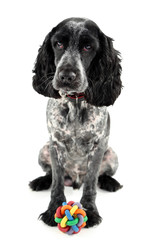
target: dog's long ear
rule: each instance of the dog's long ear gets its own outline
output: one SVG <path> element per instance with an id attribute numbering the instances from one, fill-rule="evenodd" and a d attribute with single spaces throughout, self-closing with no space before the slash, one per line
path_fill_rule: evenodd
<path id="1" fill-rule="evenodd" d="M 89 82 L 89 86 L 86 92 L 88 102 L 96 106 L 108 106 L 113 104 L 120 93 L 122 88 L 122 83 L 120 77 L 121 73 L 120 58 L 119 52 L 114 49 L 113 46 L 113 40 L 105 35 L 99 30 L 99 42 L 100 46 L 98 51 L 92 63 L 88 73 Z"/>
<path id="2" fill-rule="evenodd" d="M 61 97 L 60 96 L 56 90 L 52 87 L 52 81 L 56 68 L 54 62 L 54 53 L 52 48 L 51 39 L 51 38 L 56 30 L 55 27 L 46 37 L 42 45 L 38 51 L 38 54 L 33 71 L 35 74 L 33 77 L 33 88 L 39 93 L 45 96 L 57 98 Z"/>

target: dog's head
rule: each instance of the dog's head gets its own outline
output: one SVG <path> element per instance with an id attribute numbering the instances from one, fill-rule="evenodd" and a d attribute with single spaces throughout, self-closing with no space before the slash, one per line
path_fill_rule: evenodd
<path id="1" fill-rule="evenodd" d="M 39 50 L 34 69 L 33 84 L 34 89 L 39 93 L 49 97 L 57 98 L 61 97 L 60 93 L 76 94 L 83 93 L 87 102 L 96 106 L 107 106 L 112 105 L 120 93 L 121 92 L 122 84 L 120 78 L 121 70 L 119 54 L 113 47 L 112 39 L 106 36 L 98 27 L 95 23 L 87 19 L 77 18 L 71 18 L 65 20 L 57 25 L 46 37 L 42 45 Z"/>

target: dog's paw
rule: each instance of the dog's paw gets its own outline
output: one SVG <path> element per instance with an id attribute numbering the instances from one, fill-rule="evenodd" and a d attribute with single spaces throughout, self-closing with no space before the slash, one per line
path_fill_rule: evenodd
<path id="1" fill-rule="evenodd" d="M 50 185 L 51 185 L 52 179 L 50 175 L 45 175 L 47 176 L 43 176 L 35 179 L 29 183 L 30 188 L 34 191 L 39 191 L 49 189 Z"/>
<path id="2" fill-rule="evenodd" d="M 107 175 L 102 175 L 100 176 L 99 176 L 98 180 L 98 184 L 100 188 L 111 192 L 114 192 L 122 188 L 124 186 L 120 185 L 120 183 L 113 178 Z"/>
<path id="3" fill-rule="evenodd" d="M 39 220 L 40 219 L 46 224 L 50 226 L 57 226 L 57 224 L 54 219 L 54 215 L 56 211 L 56 209 L 49 209 L 43 213 L 39 216 Z"/>
<path id="4" fill-rule="evenodd" d="M 56 226 L 57 224 L 54 219 L 54 214 L 55 216 L 56 210 L 57 208 L 63 204 L 61 203 L 66 201 L 66 200 L 65 196 L 59 196 L 56 198 L 52 199 L 52 200 L 49 205 L 48 209 L 44 213 L 40 214 L 39 219 L 43 221 L 46 224 L 50 226 Z"/>
<path id="5" fill-rule="evenodd" d="M 86 223 L 86 228 L 92 227 L 101 223 L 102 219 L 99 215 L 97 211 L 95 210 L 88 210 L 87 208 L 86 212 L 88 219 Z"/>

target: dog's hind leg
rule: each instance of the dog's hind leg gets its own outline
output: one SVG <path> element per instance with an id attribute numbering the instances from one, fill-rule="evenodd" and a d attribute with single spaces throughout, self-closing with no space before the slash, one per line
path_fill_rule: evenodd
<path id="1" fill-rule="evenodd" d="M 52 172 L 48 173 L 44 176 L 39 177 L 30 182 L 29 185 L 32 190 L 37 191 L 45 190 L 50 188 L 52 180 L 51 173 Z"/>
<path id="2" fill-rule="evenodd" d="M 104 155 L 100 169 L 98 180 L 98 186 L 102 189 L 112 192 L 119 190 L 121 187 L 122 189 L 122 185 L 120 185 L 120 183 L 113 178 L 112 177 L 115 173 L 118 167 L 118 158 L 116 154 L 112 149 L 113 148 L 108 148 Z"/>
<path id="3" fill-rule="evenodd" d="M 39 177 L 35 179 L 29 183 L 30 188 L 35 191 L 39 191 L 47 189 L 49 189 L 51 185 L 52 181 L 51 164 L 51 160 L 49 152 L 49 142 L 47 142 L 45 146 L 40 150 L 39 155 L 39 163 L 44 171 L 46 172 L 46 175 L 44 176 Z"/>
<path id="4" fill-rule="evenodd" d="M 46 172 L 46 175 L 44 176 L 39 177 L 30 182 L 29 185 L 32 190 L 37 191 L 45 190 L 50 188 L 52 181 L 52 175 L 51 160 L 49 146 L 49 142 L 47 142 L 46 145 L 43 146 L 39 153 L 38 161 L 40 166 L 41 166 L 44 172 Z M 70 176 L 66 173 L 65 172 L 64 181 L 64 185 L 67 186 L 73 186 L 73 188 L 78 188 L 80 187 L 76 187 L 75 182 L 74 184 Z"/>

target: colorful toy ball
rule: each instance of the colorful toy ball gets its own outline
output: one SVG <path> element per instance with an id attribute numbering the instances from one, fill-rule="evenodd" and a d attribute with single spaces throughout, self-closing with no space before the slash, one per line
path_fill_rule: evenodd
<path id="1" fill-rule="evenodd" d="M 68 203 L 64 202 L 63 201 L 62 206 L 58 207 L 55 214 L 55 222 L 59 224 L 58 225 L 59 230 L 70 235 L 73 234 L 79 233 L 82 227 L 86 226 L 86 222 L 88 219 L 85 212 L 82 208 L 82 206 L 81 204 L 77 202 L 69 201 Z"/>

